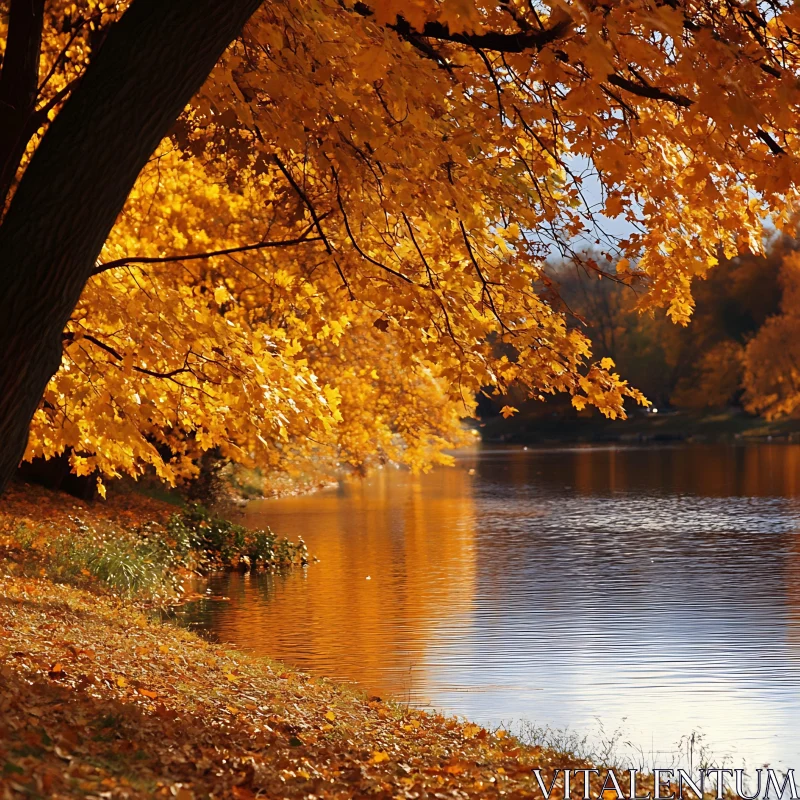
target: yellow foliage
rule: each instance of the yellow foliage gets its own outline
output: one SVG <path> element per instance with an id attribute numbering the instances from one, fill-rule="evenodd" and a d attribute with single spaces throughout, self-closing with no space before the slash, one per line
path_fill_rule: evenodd
<path id="1" fill-rule="evenodd" d="M 76 470 L 139 474 L 150 464 L 168 482 L 192 474 L 197 456 L 211 447 L 244 464 L 278 465 L 321 452 L 358 467 L 374 458 L 398 460 L 422 470 L 459 437 L 459 418 L 471 414 L 480 387 L 520 385 L 533 396 L 567 391 L 578 409 L 589 403 L 611 418 L 624 417 L 624 400 L 646 401 L 614 372 L 611 359 L 593 362 L 590 343 L 553 301 L 544 268 L 548 254 L 581 234 L 594 238 L 603 222 L 583 202 L 584 171 L 593 173 L 603 193 L 605 213 L 631 220 L 637 232 L 611 242 L 620 277 L 646 277 L 645 306 L 666 305 L 673 320 L 684 323 L 692 312 L 691 281 L 741 246 L 761 252 L 764 219 L 786 228 L 797 198 L 796 122 L 800 91 L 791 6 L 773 4 L 759 31 L 758 8 L 685 0 L 665 7 L 642 0 L 602 4 L 554 0 L 535 4 L 481 0 L 377 0 L 279 0 L 264 4 L 225 55 L 142 174 L 104 248 L 100 263 L 65 332 L 63 367 L 51 383 L 33 425 L 28 457 L 71 449 Z M 49 3 L 40 102 L 52 114 L 91 56 L 91 31 L 111 24 L 126 4 Z M 65 14 L 93 21 L 84 27 L 64 24 Z"/>

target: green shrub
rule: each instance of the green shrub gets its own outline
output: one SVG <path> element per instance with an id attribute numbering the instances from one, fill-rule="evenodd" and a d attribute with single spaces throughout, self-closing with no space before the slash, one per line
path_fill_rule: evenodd
<path id="1" fill-rule="evenodd" d="M 104 583 L 117 593 L 129 596 L 144 595 L 153 596 L 159 594 L 166 588 L 178 590 L 176 573 L 174 573 L 167 552 L 159 548 L 155 548 L 147 543 L 133 543 L 122 540 L 112 540 L 106 542 L 103 547 L 95 548 L 86 554 L 86 565 L 91 574 Z"/>
<path id="2" fill-rule="evenodd" d="M 14 533 L 15 545 L 24 553 L 23 566 L 26 572 L 46 575 L 56 581 L 75 584 L 98 583 L 123 596 L 154 600 L 165 600 L 178 596 L 182 590 L 181 572 L 165 539 L 154 536 L 143 537 L 138 530 L 126 531 L 107 526 L 93 527 L 76 518 L 69 530 L 57 531 L 19 526 Z"/>
<path id="3" fill-rule="evenodd" d="M 207 567 L 229 567 L 247 563 L 252 567 L 273 567 L 308 563 L 307 547 L 301 538 L 296 544 L 285 538 L 278 538 L 270 529 L 249 529 L 243 526 L 213 515 L 203 506 L 195 504 L 178 514 L 172 516 L 167 525 L 168 536 L 177 546 L 186 547 L 198 554 Z"/>
<path id="4" fill-rule="evenodd" d="M 78 516 L 70 517 L 67 525 L 56 527 L 18 525 L 13 534 L 13 542 L 21 556 L 20 565 L 27 573 L 45 575 L 56 581 L 80 585 L 87 584 L 104 585 L 119 595 L 161 602 L 179 597 L 183 590 L 182 578 L 188 573 L 228 567 L 273 568 L 308 563 L 308 553 L 304 542 L 293 543 L 267 529 L 252 530 L 211 514 L 203 506 L 193 505 L 173 515 L 165 527 L 154 522 L 133 528 L 124 528 L 107 521 L 88 522 Z"/>

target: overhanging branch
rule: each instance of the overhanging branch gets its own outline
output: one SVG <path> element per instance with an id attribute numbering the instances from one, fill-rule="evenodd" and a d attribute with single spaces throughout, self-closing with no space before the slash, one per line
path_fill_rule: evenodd
<path id="1" fill-rule="evenodd" d="M 550 27 L 539 30 L 531 28 L 512 33 L 496 32 L 492 31 L 479 34 L 459 32 L 451 32 L 447 25 L 436 21 L 427 22 L 420 30 L 415 29 L 404 17 L 398 16 L 397 21 L 387 26 L 409 41 L 413 44 L 421 38 L 452 42 L 482 49 L 508 53 L 520 53 L 530 49 L 539 49 L 563 37 L 572 28 L 573 22 L 568 16 L 560 20 Z M 355 12 L 364 17 L 372 17 L 375 13 L 366 3 L 356 2 L 353 8 Z"/>
<path id="2" fill-rule="evenodd" d="M 84 340 L 93 344 L 111 356 L 119 362 L 125 359 L 116 349 L 90 334 L 84 334 L 78 337 L 71 332 L 66 332 L 62 334 L 62 341 L 69 342 L 79 342 Z M 179 374 L 191 373 L 193 371 L 186 366 L 166 372 L 153 371 L 143 367 L 131 366 L 133 371 L 153 377 L 173 380 Z"/>
<path id="3" fill-rule="evenodd" d="M 193 260 L 207 259 L 213 257 L 272 248 L 289 247 L 323 240 L 321 236 L 310 237 L 304 234 L 294 239 L 273 241 L 264 241 L 242 246 L 211 251 L 161 257 L 127 257 L 104 263 L 98 264 L 93 271 L 91 275 L 97 275 L 112 269 L 133 264 L 155 264 L 172 263 Z"/>

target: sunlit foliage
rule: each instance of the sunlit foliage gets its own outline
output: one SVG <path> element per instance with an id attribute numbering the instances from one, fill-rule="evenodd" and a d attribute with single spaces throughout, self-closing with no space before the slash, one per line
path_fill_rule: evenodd
<path id="1" fill-rule="evenodd" d="M 672 319 L 684 323 L 692 313 L 691 280 L 742 247 L 761 252 L 765 218 L 780 229 L 790 224 L 796 198 L 799 14 L 792 3 L 628 0 L 619 3 L 434 0 L 280 0 L 262 5 L 143 172 L 65 334 L 63 368 L 52 382 L 34 424 L 29 454 L 53 454 L 69 446 L 76 470 L 138 473 L 149 463 L 168 481 L 191 473 L 199 453 L 215 445 L 233 460 L 271 465 L 314 452 L 332 452 L 353 465 L 387 457 L 424 468 L 454 436 L 479 387 L 520 385 L 533 397 L 562 391 L 612 417 L 624 415 L 624 398 L 644 399 L 604 362 L 593 360 L 590 342 L 555 300 L 544 266 L 553 252 L 568 256 L 579 239 L 595 241 L 602 255 L 588 266 L 643 285 L 642 305 L 664 305 Z M 125 4 L 49 3 L 39 106 L 51 118 Z M 604 216 L 625 219 L 632 234 L 614 237 L 603 228 Z"/>

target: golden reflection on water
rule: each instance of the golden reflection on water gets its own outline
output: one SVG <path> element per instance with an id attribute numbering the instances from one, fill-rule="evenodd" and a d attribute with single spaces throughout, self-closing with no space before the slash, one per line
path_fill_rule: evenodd
<path id="1" fill-rule="evenodd" d="M 217 623 L 231 641 L 244 642 L 257 653 L 275 657 L 313 655 L 314 664 L 338 664 L 336 674 L 379 691 L 401 695 L 415 679 L 424 681 L 425 652 L 432 639 L 455 619 L 469 617 L 475 592 L 474 510 L 471 493 L 472 479 L 460 468 L 437 474 L 441 490 L 433 497 L 423 497 L 424 477 L 412 477 L 394 470 L 382 470 L 366 484 L 351 481 L 343 490 L 283 499 L 276 514 L 272 503 L 252 504 L 247 520 L 250 525 L 270 524 L 279 535 L 303 535 L 320 563 L 309 566 L 304 581 L 278 581 L 268 603 L 264 601 L 262 581 L 244 579 L 236 600 L 219 611 Z M 384 677 L 387 653 L 395 654 L 391 681 Z M 305 642 L 298 653 L 297 632 L 304 632 Z M 253 642 L 253 630 L 260 632 Z"/>
<path id="2" fill-rule="evenodd" d="M 800 766 L 800 744 L 794 720 L 800 717 L 800 445 L 769 445 L 626 448 L 480 448 L 460 454 L 455 467 L 416 477 L 393 468 L 316 494 L 250 504 L 247 521 L 293 538 L 301 534 L 321 562 L 285 575 L 223 575 L 212 578 L 212 593 L 228 595 L 230 601 L 206 601 L 186 610 L 189 621 L 227 642 L 315 673 L 360 683 L 367 691 L 446 709 L 489 724 L 521 719 L 582 732 L 620 727 L 635 750 L 673 752 L 677 739 L 698 729 L 718 756 Z"/>

